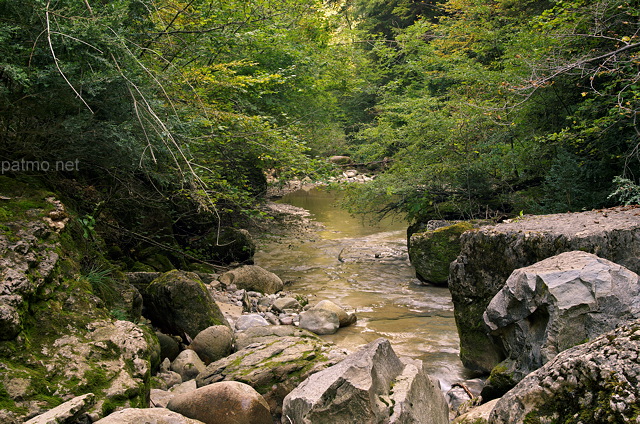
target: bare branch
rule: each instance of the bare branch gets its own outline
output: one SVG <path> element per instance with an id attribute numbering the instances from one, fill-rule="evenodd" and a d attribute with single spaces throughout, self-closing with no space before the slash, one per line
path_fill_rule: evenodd
<path id="1" fill-rule="evenodd" d="M 53 45 L 51 37 L 52 32 L 50 26 L 50 0 L 47 3 L 45 12 L 46 22 L 46 27 L 47 39 L 52 56 L 55 64 L 58 71 L 65 81 L 77 96 L 93 115 L 94 112 L 78 91 L 68 79 L 62 70 L 60 66 L 59 61 L 56 55 Z"/>

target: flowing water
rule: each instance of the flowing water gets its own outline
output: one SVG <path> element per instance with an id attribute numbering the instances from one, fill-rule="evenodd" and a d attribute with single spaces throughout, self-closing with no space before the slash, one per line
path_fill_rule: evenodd
<path id="1" fill-rule="evenodd" d="M 276 273 L 285 281 L 292 282 L 288 290 L 313 297 L 317 300 L 329 299 L 340 305 L 357 311 L 358 321 L 355 326 L 340 329 L 337 334 L 322 337 L 350 350 L 381 337 L 389 338 L 396 353 L 424 360 L 430 374 L 439 379 L 445 391 L 453 383 L 470 377 L 458 357 L 459 341 L 453 315 L 453 306 L 448 289 L 421 285 L 408 259 L 406 244 L 406 222 L 386 220 L 373 224 L 351 216 L 335 204 L 336 194 L 315 188 L 307 191 L 301 190 L 287 195 L 279 201 L 307 209 L 313 219 L 325 227 L 305 239 L 296 238 L 274 239 L 262 245 L 255 257 L 256 264 Z"/>

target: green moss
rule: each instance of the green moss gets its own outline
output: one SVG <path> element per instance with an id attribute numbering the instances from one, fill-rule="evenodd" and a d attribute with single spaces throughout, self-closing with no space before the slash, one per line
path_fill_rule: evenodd
<path id="1" fill-rule="evenodd" d="M 423 280 L 433 284 L 443 285 L 447 283 L 450 263 L 455 260 L 460 253 L 461 248 L 460 241 L 460 235 L 465 232 L 474 228 L 472 224 L 468 222 L 461 222 L 455 224 L 422 233 L 414 234 L 411 239 L 411 244 L 409 252 L 412 264 L 413 264 L 419 277 Z"/>
<path id="2" fill-rule="evenodd" d="M 0 382 L 0 410 L 5 410 L 19 414 L 24 414 L 27 412 L 27 408 L 17 406 L 15 402 L 9 395 L 4 386 Z"/>

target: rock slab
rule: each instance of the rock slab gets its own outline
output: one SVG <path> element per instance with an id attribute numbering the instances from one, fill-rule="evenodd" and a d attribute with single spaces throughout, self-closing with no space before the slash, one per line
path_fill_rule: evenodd
<path id="1" fill-rule="evenodd" d="M 198 387 L 202 387 L 214 383 L 222 381 L 239 381 L 250 385 L 263 395 L 275 416 L 281 412 L 282 403 L 285 396 L 311 374 L 333 365 L 345 356 L 332 357 L 331 352 L 334 347 L 323 342 L 315 336 L 307 337 L 303 336 L 276 336 L 263 338 L 261 342 L 251 344 L 236 353 L 210 364 L 196 379 Z"/>
<path id="2" fill-rule="evenodd" d="M 512 272 L 516 269 L 528 266 L 552 256 L 569 251 L 580 250 L 591 253 L 621 265 L 636 273 L 640 272 L 640 209 L 633 207 L 620 207 L 610 209 L 576 213 L 523 217 L 513 222 L 484 227 L 463 233 L 461 237 L 461 253 L 451 266 L 449 284 L 454 306 L 454 311 L 460 337 L 460 355 L 463 362 L 468 368 L 487 373 L 506 357 L 505 352 L 492 341 L 485 328 L 482 316 L 491 299 L 499 292 Z"/>
<path id="3" fill-rule="evenodd" d="M 24 424 L 51 424 L 70 423 L 78 420 L 83 413 L 95 403 L 95 396 L 92 392 L 84 395 L 74 398 L 50 410 L 43 414 L 29 420 Z"/>
<path id="4" fill-rule="evenodd" d="M 566 252 L 513 272 L 502 289 L 490 302 L 483 316 L 484 322 L 492 331 L 492 335 L 498 337 L 508 356 L 503 363 L 516 382 L 543 365 L 562 351 L 612 330 L 621 324 L 640 317 L 640 283 L 638 275 L 619 265 L 586 252 Z"/>
<path id="5" fill-rule="evenodd" d="M 139 424 L 143 423 L 162 424 L 204 424 L 203 422 L 194 419 L 188 418 L 178 413 L 162 408 L 129 408 L 115 412 L 102 419 L 95 422 L 95 424 Z"/>

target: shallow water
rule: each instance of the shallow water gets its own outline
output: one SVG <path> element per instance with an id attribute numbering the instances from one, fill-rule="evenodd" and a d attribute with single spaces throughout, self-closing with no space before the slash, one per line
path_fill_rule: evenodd
<path id="1" fill-rule="evenodd" d="M 263 243 L 255 257 L 256 264 L 272 271 L 291 284 L 289 290 L 320 299 L 328 299 L 357 312 L 358 321 L 355 326 L 340 329 L 337 334 L 322 337 L 350 350 L 381 337 L 389 338 L 396 353 L 424 360 L 430 374 L 439 379 L 445 391 L 453 383 L 471 377 L 458 358 L 459 341 L 453 315 L 453 306 L 448 289 L 421 285 L 409 263 L 406 245 L 406 223 L 389 219 L 373 224 L 350 215 L 335 204 L 336 194 L 316 188 L 308 191 L 302 190 L 283 197 L 281 202 L 304 208 L 311 212 L 311 218 L 324 225 L 324 229 L 304 239 L 275 239 Z"/>

